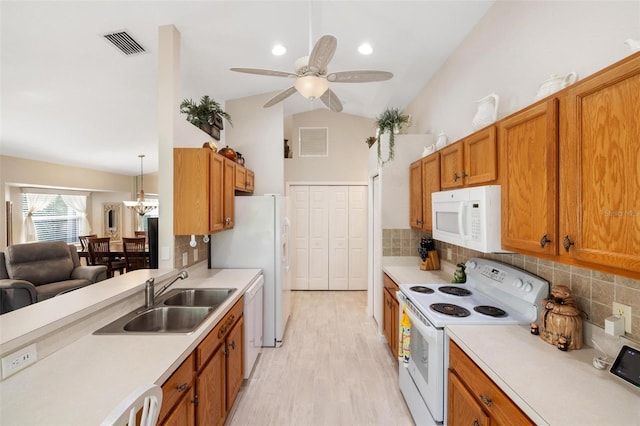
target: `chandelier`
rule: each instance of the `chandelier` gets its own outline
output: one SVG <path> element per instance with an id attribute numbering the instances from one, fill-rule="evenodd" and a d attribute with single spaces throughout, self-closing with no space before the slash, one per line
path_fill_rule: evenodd
<path id="1" fill-rule="evenodd" d="M 158 207 L 158 199 L 146 200 L 145 199 L 143 187 L 143 159 L 146 155 L 137 155 L 140 158 L 141 170 L 140 176 L 141 180 L 141 185 L 137 200 L 135 201 L 123 201 L 126 207 L 133 209 L 138 215 L 143 216 L 150 211 Z"/>

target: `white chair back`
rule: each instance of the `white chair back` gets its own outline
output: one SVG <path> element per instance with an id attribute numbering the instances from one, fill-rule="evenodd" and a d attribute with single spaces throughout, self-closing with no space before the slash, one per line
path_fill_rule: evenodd
<path id="1" fill-rule="evenodd" d="M 152 385 L 145 385 L 141 386 L 131 393 L 116 406 L 102 422 L 100 426 L 122 426 L 126 425 L 133 426 L 155 426 L 157 422 L 162 401 L 162 389 L 153 383 Z M 142 410 L 140 424 L 136 423 L 137 413 Z"/>

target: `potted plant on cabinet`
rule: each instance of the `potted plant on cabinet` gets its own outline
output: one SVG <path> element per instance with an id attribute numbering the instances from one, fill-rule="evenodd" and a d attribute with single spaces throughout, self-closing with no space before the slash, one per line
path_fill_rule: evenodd
<path id="1" fill-rule="evenodd" d="M 398 108 L 387 108 L 380 116 L 376 117 L 376 123 L 378 131 L 378 158 L 383 164 L 388 161 L 392 160 L 394 157 L 394 135 L 400 131 L 404 126 L 410 122 L 410 116 L 402 113 Z M 385 132 L 389 132 L 389 155 L 386 161 L 382 160 L 380 136 Z"/>
<path id="2" fill-rule="evenodd" d="M 180 105 L 180 112 L 187 115 L 187 121 L 198 127 L 205 132 L 215 137 L 217 134 L 219 140 L 219 132 L 222 128 L 222 121 L 219 117 L 226 119 L 229 124 L 233 125 L 229 114 L 223 110 L 221 105 L 207 95 L 201 97 L 200 103 L 196 104 L 192 99 L 184 99 Z"/>

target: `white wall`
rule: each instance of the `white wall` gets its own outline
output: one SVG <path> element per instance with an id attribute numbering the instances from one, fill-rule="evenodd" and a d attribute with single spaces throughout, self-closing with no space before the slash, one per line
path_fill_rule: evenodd
<path id="1" fill-rule="evenodd" d="M 277 193 L 284 194 L 284 160 L 283 155 L 284 123 L 282 103 L 268 108 L 262 107 L 274 94 L 266 94 L 226 101 L 225 111 L 231 116 L 234 126 L 225 124 L 225 138 L 228 145 L 235 150 L 240 152 L 245 159 L 245 166 L 255 172 L 255 186 L 254 195 L 263 195 L 269 193 Z"/>
<path id="2" fill-rule="evenodd" d="M 365 141 L 367 137 L 375 135 L 375 123 L 373 119 L 342 113 L 337 113 L 324 108 L 312 111 L 293 115 L 286 125 L 288 132 L 285 137 L 289 140 L 289 144 L 293 151 L 293 158 L 285 160 L 285 176 L 287 182 L 356 182 L 360 183 L 367 182 L 367 169 L 368 147 Z M 300 157 L 299 138 L 299 127 L 328 127 L 328 157 Z"/>
<path id="3" fill-rule="evenodd" d="M 414 125 L 412 131 L 419 133 L 445 131 L 452 142 L 472 132 L 471 122 L 477 107 L 476 101 L 493 91 L 500 96 L 499 119 L 532 103 L 540 84 L 552 74 L 565 74 L 574 70 L 583 78 L 628 55 L 630 51 L 623 41 L 628 38 L 640 39 L 640 1 L 497 1 L 438 72 L 418 94 L 405 111 L 413 115 Z"/>

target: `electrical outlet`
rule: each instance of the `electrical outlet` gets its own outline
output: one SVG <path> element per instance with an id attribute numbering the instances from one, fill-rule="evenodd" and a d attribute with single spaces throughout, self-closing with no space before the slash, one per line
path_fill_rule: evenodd
<path id="1" fill-rule="evenodd" d="M 446 251 L 446 256 L 447 260 L 452 260 L 452 250 L 451 248 L 447 248 Z"/>
<path id="2" fill-rule="evenodd" d="M 612 313 L 617 316 L 624 318 L 624 327 L 626 333 L 631 333 L 632 319 L 632 314 L 631 307 L 617 302 L 613 302 L 613 308 Z"/>
<path id="3" fill-rule="evenodd" d="M 188 253 L 186 252 L 184 252 L 182 256 L 182 266 L 187 266 L 188 264 Z"/>
<path id="4" fill-rule="evenodd" d="M 195 249 L 193 251 L 194 264 L 196 261 L 197 263 L 199 258 L 198 255 L 198 251 L 199 250 Z"/>
<path id="5" fill-rule="evenodd" d="M 2 359 L 2 378 L 4 379 L 34 363 L 37 361 L 37 352 L 35 343 L 32 344 L 3 358 Z"/>

